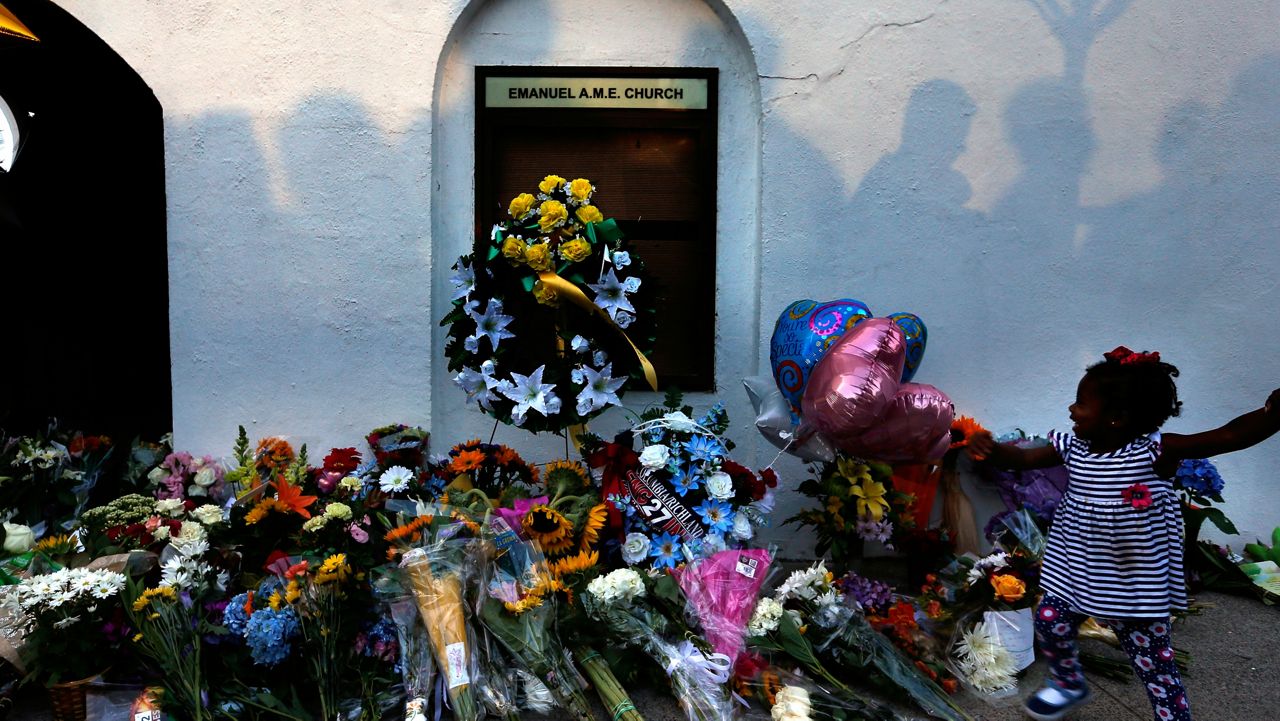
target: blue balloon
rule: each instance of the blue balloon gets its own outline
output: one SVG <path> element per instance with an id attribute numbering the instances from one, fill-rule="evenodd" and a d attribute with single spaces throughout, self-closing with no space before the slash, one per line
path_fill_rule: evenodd
<path id="1" fill-rule="evenodd" d="M 886 316 L 891 320 L 903 331 L 906 341 L 906 348 L 904 369 L 900 381 L 904 383 L 908 382 L 913 378 L 923 359 L 927 341 L 927 329 L 922 319 L 912 313 L 900 312 Z"/>
<path id="2" fill-rule="evenodd" d="M 806 299 L 794 302 L 787 306 L 779 316 L 771 339 L 770 360 L 773 376 L 780 391 L 791 407 L 792 413 L 798 418 L 800 411 L 800 400 L 812 370 L 831 344 L 860 321 L 871 316 L 869 308 L 861 301 L 849 299 L 821 302 Z"/>

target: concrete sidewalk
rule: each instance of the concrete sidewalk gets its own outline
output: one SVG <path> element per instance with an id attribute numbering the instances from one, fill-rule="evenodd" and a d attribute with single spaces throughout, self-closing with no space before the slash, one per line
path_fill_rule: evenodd
<path id="1" fill-rule="evenodd" d="M 1174 645 L 1191 653 L 1190 669 L 1184 676 L 1196 721 L 1272 721 L 1280 718 L 1280 607 L 1266 606 L 1258 599 L 1203 592 L 1195 600 L 1209 606 L 1202 613 L 1175 624 Z M 1124 683 L 1091 676 L 1094 700 L 1072 717 L 1077 721 L 1148 721 L 1153 717 L 1143 688 L 1135 681 Z M 684 716 L 665 690 L 634 690 L 634 700 L 647 721 L 684 721 Z M 961 694 L 960 703 L 973 714 L 975 721 L 1019 721 L 1024 718 L 1016 698 L 996 707 L 968 694 Z M 37 689 L 27 691 L 5 721 L 46 721 L 51 718 L 44 694 Z M 1029 669 L 1020 685 L 1020 697 L 1036 690 L 1045 675 L 1045 664 L 1040 660 Z M 1097 641 L 1084 641 L 1084 649 L 1124 659 L 1123 653 Z M 904 718 L 920 718 L 920 713 L 901 707 Z M 747 716 L 751 719 L 769 719 L 769 715 L 756 711 Z M 609 716 L 597 705 L 597 718 L 605 719 Z M 115 718 L 96 721 L 128 721 Z"/>

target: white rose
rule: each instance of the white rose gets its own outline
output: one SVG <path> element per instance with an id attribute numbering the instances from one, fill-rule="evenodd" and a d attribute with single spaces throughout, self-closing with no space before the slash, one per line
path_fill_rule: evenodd
<path id="1" fill-rule="evenodd" d="M 204 528 L 200 523 L 189 521 L 182 521 L 178 535 L 178 538 L 185 542 L 187 542 L 206 539 L 206 534 Z"/>
<path id="2" fill-rule="evenodd" d="M 182 515 L 185 510 L 184 502 L 180 499 L 164 499 L 156 501 L 156 512 L 160 515 L 175 518 Z"/>
<path id="3" fill-rule="evenodd" d="M 194 475 L 194 483 L 203 488 L 207 488 L 213 485 L 216 481 L 216 474 L 214 470 L 211 466 L 204 466 Z"/>
<path id="4" fill-rule="evenodd" d="M 754 531 L 749 518 L 745 513 L 739 512 L 734 515 L 732 531 L 731 532 L 734 538 L 744 541 L 749 540 L 753 537 Z"/>
<path id="5" fill-rule="evenodd" d="M 647 468 L 656 469 L 665 467 L 670 457 L 670 451 L 665 445 L 651 445 L 645 447 L 642 452 L 639 459 L 642 465 Z"/>
<path id="6" fill-rule="evenodd" d="M 726 473 L 717 471 L 706 478 L 706 489 L 708 494 L 713 498 L 719 500 L 727 500 L 735 495 L 731 477 Z"/>
<path id="7" fill-rule="evenodd" d="M 152 533 L 154 538 L 159 541 L 165 540 L 170 537 L 170 528 L 165 525 L 159 525 Z"/>
<path id="8" fill-rule="evenodd" d="M 35 542 L 34 533 L 31 528 L 25 525 L 6 522 L 3 525 L 5 536 L 3 547 L 4 551 L 15 555 L 24 553 L 32 548 Z"/>
<path id="9" fill-rule="evenodd" d="M 199 522 L 205 525 L 213 525 L 223 521 L 223 515 L 222 510 L 219 506 L 212 504 L 205 504 L 194 509 L 190 515 Z"/>
<path id="10" fill-rule="evenodd" d="M 771 710 L 771 714 L 774 721 L 806 721 L 810 718 L 811 704 L 808 692 L 803 687 L 786 686 L 777 693 L 775 703 Z"/>
<path id="11" fill-rule="evenodd" d="M 147 475 L 148 480 L 153 484 L 158 484 L 169 476 L 169 471 L 162 466 L 158 466 L 151 470 Z"/>
<path id="12" fill-rule="evenodd" d="M 621 549 L 624 562 L 628 564 L 637 564 L 643 562 L 648 556 L 650 548 L 650 540 L 645 534 L 633 532 L 627 535 Z"/>

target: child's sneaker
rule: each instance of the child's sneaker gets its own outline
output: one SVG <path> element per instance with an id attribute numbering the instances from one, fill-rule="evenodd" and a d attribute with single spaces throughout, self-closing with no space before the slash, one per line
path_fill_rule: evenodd
<path id="1" fill-rule="evenodd" d="M 1058 721 L 1088 701 L 1091 695 L 1087 687 L 1074 690 L 1065 689 L 1050 682 L 1024 701 L 1024 710 L 1027 716 L 1038 721 Z"/>

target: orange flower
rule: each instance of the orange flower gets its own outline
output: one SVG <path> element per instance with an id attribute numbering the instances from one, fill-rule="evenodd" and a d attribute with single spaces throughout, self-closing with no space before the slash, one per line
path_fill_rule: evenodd
<path id="1" fill-rule="evenodd" d="M 495 461 L 500 465 L 507 465 L 516 462 L 523 462 L 518 453 L 508 446 L 503 445 L 499 445 L 497 450 L 494 455 Z"/>
<path id="2" fill-rule="evenodd" d="M 463 450 L 454 458 L 449 467 L 449 471 L 454 474 L 461 474 L 479 468 L 487 458 L 482 451 L 476 450 Z"/>
<path id="3" fill-rule="evenodd" d="M 280 474 L 272 484 L 276 489 L 276 501 L 286 512 L 291 511 L 308 520 L 312 516 L 306 508 L 318 500 L 317 496 L 303 495 L 300 487 L 292 486 L 284 475 Z"/>
<path id="4" fill-rule="evenodd" d="M 941 683 L 943 690 L 950 695 L 954 695 L 958 690 L 958 681 L 954 678 L 945 678 Z"/>
<path id="5" fill-rule="evenodd" d="M 906 634 L 918 626 L 915 620 L 915 607 L 910 602 L 904 601 L 900 601 L 888 610 L 888 620 L 900 634 Z"/>
<path id="6" fill-rule="evenodd" d="M 417 540 L 420 536 L 419 529 L 433 521 L 433 516 L 429 515 L 425 515 L 416 517 L 404 525 L 391 529 L 385 534 L 384 539 L 388 542 L 393 542 L 408 539 L 410 543 Z"/>
<path id="7" fill-rule="evenodd" d="M 275 436 L 262 439 L 258 444 L 255 453 L 256 464 L 271 471 L 283 469 L 295 459 L 295 453 L 291 446 L 283 437 Z"/>
<path id="8" fill-rule="evenodd" d="M 1011 574 L 996 574 L 991 577 L 990 582 L 998 598 L 1007 603 L 1014 603 L 1025 597 L 1026 585 L 1022 580 Z"/>
<path id="9" fill-rule="evenodd" d="M 950 449 L 957 449 L 966 447 L 975 433 L 987 431 L 974 419 L 967 416 L 959 416 L 953 420 L 951 427 L 951 433 L 952 441 L 950 445 Z"/>
<path id="10" fill-rule="evenodd" d="M 943 612 L 942 610 L 941 603 L 936 599 L 930 601 L 927 605 L 925 610 L 927 616 L 931 619 L 937 619 L 941 617 Z"/>

